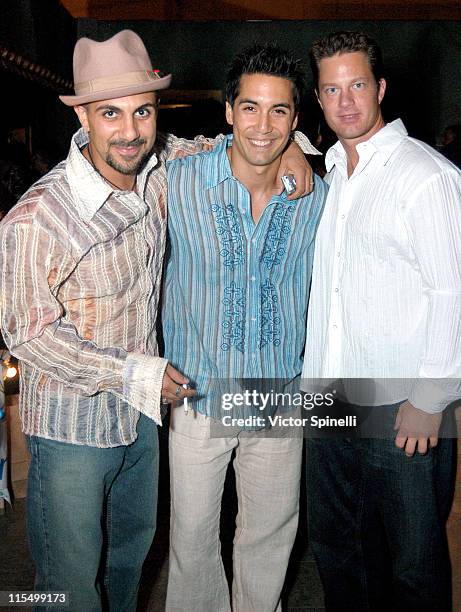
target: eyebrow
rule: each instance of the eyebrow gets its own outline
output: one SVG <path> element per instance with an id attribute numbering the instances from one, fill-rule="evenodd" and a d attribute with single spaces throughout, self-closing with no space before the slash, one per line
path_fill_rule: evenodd
<path id="1" fill-rule="evenodd" d="M 102 105 L 96 107 L 96 111 L 98 111 L 102 110 L 109 111 L 108 110 L 121 112 L 123 110 L 122 109 L 113 105 L 109 105 L 101 104 Z M 155 105 L 151 102 L 145 102 L 147 103 L 141 105 L 134 110 L 133 112 L 135 112 L 141 109 L 149 107 L 155 108 Z"/>
<path id="2" fill-rule="evenodd" d="M 349 79 L 349 81 L 366 80 L 370 78 L 369 76 L 356 76 L 351 79 Z M 320 80 L 319 84 L 322 86 L 326 86 L 337 85 L 338 81 L 326 82 L 321 82 Z"/>
<path id="3" fill-rule="evenodd" d="M 243 99 L 239 101 L 239 105 L 246 104 L 252 104 L 256 106 L 260 105 L 256 101 L 249 99 Z M 281 107 L 289 109 L 292 107 L 289 103 L 281 102 L 272 105 L 271 108 Z"/>

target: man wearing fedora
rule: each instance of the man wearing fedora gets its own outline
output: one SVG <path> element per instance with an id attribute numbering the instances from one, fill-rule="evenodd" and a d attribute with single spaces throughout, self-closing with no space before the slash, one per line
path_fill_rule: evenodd
<path id="1" fill-rule="evenodd" d="M 77 42 L 74 54 L 75 96 L 60 96 L 77 114 L 82 127 L 73 137 L 68 157 L 30 188 L 0 226 L 1 322 L 7 344 L 21 363 L 21 417 L 31 454 L 28 493 L 28 527 L 31 550 L 37 568 L 35 588 L 40 591 L 68 592 L 68 610 L 87 612 L 105 609 L 123 611 L 135 609 L 142 564 L 152 542 L 156 519 L 158 447 L 156 424 L 161 424 L 160 399 L 181 399 L 194 393 L 181 387 L 188 380 L 159 357 L 155 329 L 166 227 L 166 159 L 198 151 L 199 145 L 170 136 L 156 139 L 157 91 L 168 87 L 172 78 L 154 72 L 142 40 L 132 31 L 126 30 L 101 43 L 83 37 Z"/>

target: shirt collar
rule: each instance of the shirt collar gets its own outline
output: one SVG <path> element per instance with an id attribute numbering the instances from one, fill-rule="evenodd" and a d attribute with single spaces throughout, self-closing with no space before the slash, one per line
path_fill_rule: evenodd
<path id="1" fill-rule="evenodd" d="M 228 134 L 224 138 L 209 154 L 214 156 L 208 172 L 204 175 L 203 184 L 205 189 L 210 189 L 215 187 L 222 182 L 228 179 L 237 180 L 233 174 L 227 152 L 228 147 L 232 145 L 233 134 Z M 283 201 L 286 205 L 295 206 L 300 198 L 293 200 L 289 200 L 285 190 L 281 194 L 273 194 L 271 201 Z"/>
<path id="2" fill-rule="evenodd" d="M 208 171 L 204 177 L 204 189 L 210 189 L 217 186 L 217 185 L 225 180 L 230 178 L 234 179 L 227 153 L 227 148 L 232 145 L 233 135 L 229 133 L 210 153 L 213 159 Z"/>
<path id="3" fill-rule="evenodd" d="M 89 221 L 116 190 L 106 181 L 102 177 L 82 154 L 81 149 L 87 145 L 89 141 L 87 133 L 82 128 L 73 135 L 66 165 L 66 172 L 70 188 L 77 210 L 84 220 Z M 137 179 L 137 183 L 139 194 L 144 193 L 145 186 L 149 172 L 157 163 L 157 157 L 153 153 Z"/>
<path id="4" fill-rule="evenodd" d="M 369 139 L 357 145 L 357 150 L 359 157 L 367 151 L 370 157 L 374 152 L 378 152 L 383 165 L 386 164 L 394 151 L 408 134 L 403 122 L 399 119 L 397 119 L 386 125 Z M 326 172 L 330 172 L 333 167 L 337 164 L 345 164 L 346 153 L 342 144 L 339 141 L 328 150 L 325 158 Z"/>

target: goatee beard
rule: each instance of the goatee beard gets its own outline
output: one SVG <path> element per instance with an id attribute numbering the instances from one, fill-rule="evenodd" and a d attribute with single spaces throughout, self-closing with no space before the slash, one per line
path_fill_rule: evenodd
<path id="1" fill-rule="evenodd" d="M 113 158 L 109 150 L 105 162 L 111 167 L 122 174 L 129 176 L 132 176 L 137 174 L 143 169 L 151 155 L 151 151 L 145 153 L 133 166 L 122 165 Z M 143 138 L 138 138 L 130 142 L 122 140 L 119 140 L 111 142 L 111 146 L 126 147 L 126 148 L 134 146 L 139 147 L 145 144 L 146 140 Z"/>
<path id="2" fill-rule="evenodd" d="M 118 172 L 124 175 L 131 176 L 135 175 L 142 171 L 151 156 L 151 150 L 142 156 L 133 166 L 129 166 L 123 165 L 119 163 L 112 157 L 110 153 L 107 156 L 105 160 L 107 164 Z"/>

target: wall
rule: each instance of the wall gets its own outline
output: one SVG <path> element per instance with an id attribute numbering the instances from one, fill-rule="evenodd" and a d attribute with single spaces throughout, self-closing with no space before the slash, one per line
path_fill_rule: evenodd
<path id="1" fill-rule="evenodd" d="M 56 0 L 2 0 L 2 18 L 0 22 L 0 44 L 36 63 L 72 80 L 72 56 L 77 33 L 77 23 Z M 0 71 L 3 88 L 3 112 L 0 118 L 0 136 L 8 127 L 31 126 L 35 146 L 39 145 L 48 149 L 59 159 L 66 154 L 70 135 L 74 129 L 75 123 L 71 114 L 58 99 L 58 92 L 5 71 Z"/>
<path id="2" fill-rule="evenodd" d="M 254 22 L 160 22 L 136 21 L 113 22 L 78 19 L 78 36 L 87 36 L 102 40 L 127 27 L 138 32 L 146 44 L 156 67 L 174 73 L 173 89 L 223 89 L 226 66 L 237 51 L 254 41 L 275 41 L 294 50 L 301 57 L 306 58 L 311 43 L 321 35 L 335 29 L 363 29 L 375 37 L 382 46 L 388 70 L 388 87 L 385 109 L 389 120 L 401 115 L 412 134 L 431 143 L 447 123 L 461 122 L 461 22 L 438 21 L 276 21 Z M 317 110 L 312 107 L 307 112 L 317 114 Z"/>
<path id="3" fill-rule="evenodd" d="M 0 42 L 67 77 L 71 77 L 72 51 L 76 38 L 85 35 L 101 40 L 126 27 L 136 30 L 143 38 L 156 66 L 174 73 L 174 89 L 223 89 L 226 66 L 237 50 L 254 41 L 274 40 L 306 58 L 310 44 L 323 33 L 339 28 L 364 29 L 376 37 L 383 47 L 388 68 L 388 87 L 384 108 L 388 120 L 401 115 L 412 134 L 432 143 L 448 123 L 461 122 L 461 21 L 226 21 L 203 22 L 181 21 L 98 21 L 90 19 L 74 19 L 54 0 L 2 0 L 3 18 L 0 22 Z M 66 155 L 70 135 L 77 125 L 72 112 L 58 101 L 56 93 L 37 86 L 19 86 L 18 80 L 1 73 L 8 109 L 0 120 L 0 129 L 5 120 L 17 126 L 28 116 L 36 134 L 49 143 L 59 157 Z M 319 111 L 314 103 L 305 110 L 312 124 L 318 123 Z M 210 16 L 215 16 L 219 3 L 214 2 Z M 185 7 L 183 3 L 175 1 L 175 11 Z M 398 3 L 390 2 L 396 8 Z"/>

